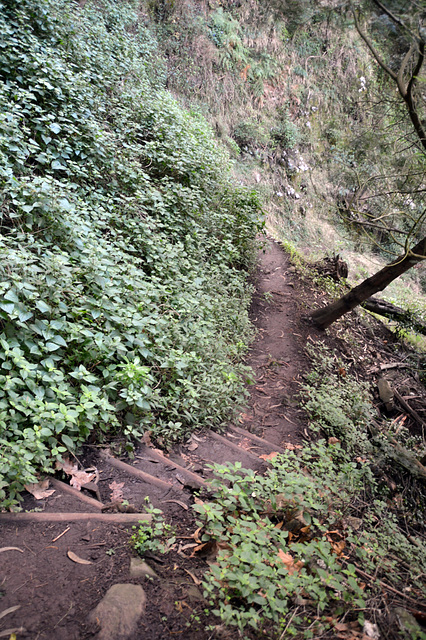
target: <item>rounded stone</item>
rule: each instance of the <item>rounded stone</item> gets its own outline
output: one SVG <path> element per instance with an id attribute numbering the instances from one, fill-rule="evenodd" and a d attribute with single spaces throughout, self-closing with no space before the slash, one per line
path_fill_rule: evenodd
<path id="1" fill-rule="evenodd" d="M 125 584 L 116 584 L 111 587 L 104 597 L 92 611 L 89 615 L 89 623 L 96 626 L 97 633 L 96 640 L 126 640 L 132 636 L 136 630 L 138 621 L 145 610 L 146 600 L 146 595 L 141 585 Z"/>

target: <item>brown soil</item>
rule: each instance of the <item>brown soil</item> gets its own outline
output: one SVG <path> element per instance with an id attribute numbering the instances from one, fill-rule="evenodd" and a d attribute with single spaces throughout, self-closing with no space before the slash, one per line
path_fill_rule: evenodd
<path id="1" fill-rule="evenodd" d="M 98 470 L 100 498 L 105 504 L 110 502 L 110 484 L 114 481 L 123 483 L 123 497 L 130 503 L 132 511 L 144 511 L 145 496 L 149 496 L 153 505 L 162 509 L 168 522 L 173 523 L 179 543 L 166 557 L 147 559 L 161 579 L 149 580 L 132 579 L 129 574 L 130 558 L 135 555 L 129 544 L 131 525 L 90 520 L 50 523 L 39 521 L 31 523 L 0 522 L 1 538 L 0 613 L 15 605 L 20 608 L 0 618 L 0 638 L 4 629 L 16 630 L 16 639 L 49 640 L 86 640 L 95 635 L 87 623 L 88 614 L 97 604 L 111 585 L 121 582 L 142 583 L 147 595 L 147 611 L 133 640 L 159 640 L 176 637 L 194 640 L 207 640 L 212 633 L 204 631 L 206 623 L 217 624 L 217 620 L 203 613 L 205 606 L 199 584 L 207 565 L 205 557 L 191 557 L 191 546 L 197 526 L 191 510 L 198 479 L 205 480 L 212 474 L 206 466 L 209 462 L 241 461 L 242 465 L 262 472 L 266 463 L 258 456 L 275 450 L 291 448 L 310 436 L 305 415 L 297 406 L 303 378 L 311 365 L 304 349 L 307 343 L 325 339 L 348 369 L 367 380 L 375 380 L 382 365 L 401 361 L 407 355 L 384 326 L 371 319 L 370 326 L 361 323 L 357 314 L 336 324 L 327 334 L 318 331 L 304 321 L 303 316 L 316 298 L 322 298 L 309 281 L 300 278 L 278 243 L 269 239 L 260 260 L 252 312 L 258 332 L 247 359 L 255 374 L 249 404 L 240 416 L 239 424 L 231 426 L 221 438 L 209 432 L 195 434 L 190 441 L 174 450 L 165 463 L 148 442 L 141 445 L 131 466 L 167 483 L 158 487 L 110 465 L 96 447 L 87 447 L 79 459 L 83 467 L 96 466 Z M 22 506 L 27 511 L 63 513 L 100 513 L 100 509 L 84 503 L 80 498 L 57 489 L 51 497 L 37 501 L 28 493 Z M 414 395 L 413 405 L 424 416 L 424 389 L 410 369 L 388 369 L 393 383 L 404 387 L 403 396 Z M 66 555 L 70 550 L 92 564 L 77 564 Z M 419 428 L 409 416 L 406 423 L 415 430 Z M 377 410 L 384 408 L 377 397 Z M 96 497 L 93 493 L 83 491 L 87 496 Z M 14 546 L 19 550 L 3 550 Z"/>

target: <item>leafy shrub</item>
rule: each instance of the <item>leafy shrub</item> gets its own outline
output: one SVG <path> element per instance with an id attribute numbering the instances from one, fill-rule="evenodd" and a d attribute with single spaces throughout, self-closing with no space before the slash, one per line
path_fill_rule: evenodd
<path id="1" fill-rule="evenodd" d="M 240 149 L 253 149 L 257 147 L 266 145 L 271 141 L 268 133 L 262 125 L 256 122 L 250 121 L 239 123 L 234 129 L 232 134 Z"/>
<path id="2" fill-rule="evenodd" d="M 328 532 L 335 527 L 336 517 L 347 510 L 354 496 L 363 484 L 366 473 L 362 470 L 355 471 L 338 447 L 327 447 L 323 441 L 303 451 L 301 461 L 292 451 L 271 460 L 272 467 L 264 477 L 258 477 L 252 470 L 242 469 L 240 463 L 215 466 L 216 482 L 215 502 L 193 506 L 201 517 L 199 524 L 204 526 L 204 541 L 215 541 L 220 546 L 216 562 L 212 564 L 203 584 L 210 605 L 216 607 L 213 611 L 225 624 L 237 626 L 241 630 L 248 626 L 260 629 L 268 628 L 268 637 L 279 638 L 288 616 L 288 634 L 296 635 L 306 628 L 309 611 L 299 616 L 291 615 L 295 600 L 301 599 L 324 617 L 317 617 L 316 631 L 327 628 L 326 612 L 342 613 L 352 606 L 364 608 L 365 604 L 363 591 L 355 578 L 355 568 L 350 563 L 343 567 Z M 347 474 L 351 467 L 354 483 L 347 483 Z M 304 463 L 308 466 L 309 474 L 301 470 Z M 305 637 L 312 637 L 308 628 Z"/>
<path id="3" fill-rule="evenodd" d="M 271 138 L 276 144 L 285 149 L 293 149 L 300 141 L 300 133 L 296 125 L 292 123 L 289 117 L 288 110 L 282 108 L 279 114 L 280 116 L 275 126 L 271 130 Z"/>
<path id="4" fill-rule="evenodd" d="M 225 624 L 237 627 L 247 638 L 249 626 L 256 629 L 254 637 L 282 638 L 286 637 L 311 638 L 325 636 L 337 629 L 340 622 L 362 628 L 365 619 L 371 619 L 370 601 L 378 621 L 388 630 L 392 623 L 385 619 L 388 604 L 383 592 L 384 583 L 393 589 L 410 591 L 421 602 L 426 593 L 423 577 L 426 567 L 426 552 L 414 530 L 423 532 L 422 523 L 417 521 L 409 506 L 401 512 L 377 478 L 379 459 L 366 436 L 371 404 L 366 388 L 341 369 L 329 350 L 317 343 L 311 350 L 314 365 L 303 391 L 304 404 L 311 416 L 314 430 L 333 437 L 269 458 L 270 467 L 262 477 L 252 470 L 242 469 L 240 463 L 213 466 L 215 474 L 213 499 L 194 506 L 203 528 L 202 541 L 218 551 L 216 561 L 205 576 L 203 592 L 214 612 Z"/>
<path id="5" fill-rule="evenodd" d="M 0 347 L 0 502 L 12 503 L 24 483 L 34 481 L 36 469 L 49 470 L 56 458 L 84 441 L 91 432 L 120 432 L 135 438 L 148 429 L 170 443 L 200 425 L 216 426 L 224 422 L 234 403 L 242 400 L 245 369 L 236 362 L 251 331 L 247 313 L 250 291 L 245 282 L 244 268 L 250 263 L 254 236 L 260 227 L 257 195 L 232 183 L 228 156 L 215 142 L 211 130 L 200 115 L 184 111 L 163 87 L 165 72 L 153 38 L 137 19 L 137 1 L 88 3 L 80 10 L 72 0 L 33 0 L 9 0 L 0 4 L 0 25 L 6 45 L 0 52 L 0 178 L 1 184 Z"/>

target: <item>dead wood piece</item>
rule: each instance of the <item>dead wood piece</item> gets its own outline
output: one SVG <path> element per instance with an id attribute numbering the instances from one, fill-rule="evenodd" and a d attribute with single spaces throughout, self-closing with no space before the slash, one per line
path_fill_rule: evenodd
<path id="1" fill-rule="evenodd" d="M 90 497 L 83 494 L 79 491 L 73 488 L 67 484 L 54 478 L 50 480 L 51 485 L 57 489 L 58 491 L 62 491 L 74 497 L 99 510 L 103 508 L 103 503 Z"/>
<path id="2" fill-rule="evenodd" d="M 173 489 L 175 487 L 171 483 L 167 482 L 155 477 L 113 457 L 108 454 L 104 453 L 102 456 L 106 462 L 112 466 L 147 483 L 152 484 L 162 489 L 167 490 Z"/>
<path id="3" fill-rule="evenodd" d="M 338 254 L 331 257 L 326 257 L 314 265 L 315 270 L 319 272 L 321 275 L 332 278 L 333 280 L 338 281 L 343 278 L 348 278 L 348 267 L 347 263 L 340 259 L 340 255 Z"/>
<path id="4" fill-rule="evenodd" d="M 394 390 L 394 394 L 396 398 L 401 405 L 412 417 L 423 429 L 426 428 L 426 424 L 419 415 L 406 401 L 399 393 L 398 391 Z"/>
<path id="5" fill-rule="evenodd" d="M 369 311 L 392 320 L 396 320 L 400 322 L 405 322 L 417 332 L 426 335 L 426 324 L 421 320 L 408 311 L 394 305 L 384 300 L 373 297 L 369 297 L 366 301 L 362 303 L 362 307 Z"/>
<path id="6" fill-rule="evenodd" d="M 386 443 L 380 440 L 377 441 L 379 446 L 383 448 L 388 456 L 411 473 L 414 477 L 426 483 L 426 467 L 421 464 L 411 452 L 397 442 L 393 436 L 386 431 L 382 426 L 374 422 L 370 426 L 370 430 L 373 436 L 376 437 L 380 434 L 386 438 L 388 442 Z"/>
<path id="7" fill-rule="evenodd" d="M 216 433 L 217 432 L 209 431 L 208 435 L 222 444 L 226 445 L 227 447 L 232 449 L 240 453 L 243 453 L 249 457 L 259 462 L 261 462 L 260 458 L 255 454 L 245 449 L 239 445 L 232 442 L 228 439 Z"/>
<path id="8" fill-rule="evenodd" d="M 152 518 L 151 514 L 140 513 L 136 514 L 120 513 L 72 513 L 34 512 L 21 512 L 19 513 L 5 512 L 0 514 L 0 523 L 9 522 L 16 524 L 32 522 L 66 522 L 90 520 L 109 523 L 115 523 L 122 524 L 139 522 L 139 520 L 144 521 L 151 522 Z"/>
<path id="9" fill-rule="evenodd" d="M 380 366 L 374 367 L 368 370 L 367 372 L 368 374 L 377 373 L 381 371 L 383 371 L 398 368 L 396 369 L 405 368 L 410 368 L 413 366 L 409 363 L 400 362 L 397 362 L 393 363 L 381 364 Z"/>
<path id="10" fill-rule="evenodd" d="M 285 451 L 280 447 L 273 444 L 264 438 L 259 437 L 237 426 L 230 425 L 230 430 L 234 431 L 240 435 L 248 438 L 254 442 L 263 446 L 271 449 L 280 453 L 282 453 Z M 267 427 L 270 425 L 264 425 Z"/>
<path id="11" fill-rule="evenodd" d="M 422 603 L 409 596 L 389 585 L 381 580 L 378 580 L 379 584 L 385 589 L 401 597 L 406 600 L 408 600 L 412 602 L 418 606 L 422 606 Z M 371 584 L 372 583 L 376 582 L 377 578 L 375 578 L 362 570 L 355 564 L 355 571 L 364 578 L 370 580 Z"/>
<path id="12" fill-rule="evenodd" d="M 208 484 L 199 474 L 192 472 L 164 455 L 158 450 L 151 449 L 149 452 L 150 457 L 151 457 L 166 465 L 171 466 L 179 471 L 186 478 L 190 479 L 201 487 L 207 487 Z"/>

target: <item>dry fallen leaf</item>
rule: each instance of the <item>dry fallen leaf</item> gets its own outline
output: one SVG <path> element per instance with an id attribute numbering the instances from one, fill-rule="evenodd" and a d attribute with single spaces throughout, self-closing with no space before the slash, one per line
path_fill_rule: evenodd
<path id="1" fill-rule="evenodd" d="M 71 475 L 74 471 L 78 470 L 78 466 L 77 463 L 71 463 L 71 461 L 66 457 L 65 457 L 61 460 L 56 461 L 55 465 L 55 469 L 64 471 L 66 474 Z"/>
<path id="2" fill-rule="evenodd" d="M 96 478 L 96 473 L 94 472 L 88 473 L 82 470 L 80 471 L 75 471 L 72 475 L 70 482 L 71 487 L 72 485 L 76 490 L 81 490 L 82 485 L 88 484 Z"/>
<path id="3" fill-rule="evenodd" d="M 259 458 L 260 458 L 266 461 L 266 460 L 270 460 L 275 458 L 278 454 L 279 456 L 279 452 L 277 452 L 273 451 L 272 453 L 260 455 Z"/>
<path id="4" fill-rule="evenodd" d="M 343 554 L 344 549 L 346 545 L 345 541 L 344 540 L 340 540 L 342 541 L 332 543 L 332 547 L 335 554 L 339 557 Z"/>
<path id="5" fill-rule="evenodd" d="M 303 561 L 294 562 L 294 558 L 290 554 L 286 553 L 281 549 L 279 549 L 278 554 L 280 559 L 286 567 L 288 571 L 289 575 L 293 575 L 297 571 L 298 573 L 303 566 Z"/>
<path id="6" fill-rule="evenodd" d="M 72 486 L 77 490 L 81 490 L 82 485 L 87 484 L 94 480 L 97 476 L 97 470 L 94 468 L 83 470 L 78 470 L 78 463 L 71 463 L 68 458 L 65 458 L 61 461 L 57 461 L 55 466 L 59 470 L 64 471 L 67 475 L 71 475 L 70 485 Z"/>
<path id="7" fill-rule="evenodd" d="M 123 494 L 122 488 L 124 487 L 124 482 L 118 483 L 114 481 L 110 484 L 109 485 L 110 490 L 111 488 L 111 493 L 110 498 L 111 502 L 117 502 L 122 501 L 124 497 Z"/>
<path id="8" fill-rule="evenodd" d="M 151 447 L 153 446 L 151 440 L 151 431 L 146 431 L 142 437 L 141 439 L 142 443 L 149 447 Z"/>
<path id="9" fill-rule="evenodd" d="M 25 489 L 34 496 L 34 498 L 38 500 L 49 497 L 51 495 L 55 492 L 55 489 L 48 489 L 49 485 L 49 479 L 44 479 L 44 480 L 37 483 L 31 483 L 24 485 Z"/>
<path id="10" fill-rule="evenodd" d="M 204 501 L 203 501 L 197 497 L 195 495 L 194 498 L 194 503 L 199 505 L 203 505 L 204 503 Z"/>
<path id="11" fill-rule="evenodd" d="M 198 579 L 192 572 L 186 569 L 183 570 L 192 578 L 192 579 L 197 586 L 201 584 L 202 582 L 202 580 Z"/>
<path id="12" fill-rule="evenodd" d="M 190 442 L 190 444 L 186 446 L 189 451 L 195 451 L 198 447 L 199 446 L 198 444 L 194 442 Z"/>
<path id="13" fill-rule="evenodd" d="M 334 437 L 329 437 L 328 440 L 328 444 L 331 445 L 336 444 L 340 444 L 341 441 L 338 438 Z"/>
<path id="14" fill-rule="evenodd" d="M 168 500 L 166 500 L 163 502 L 168 503 L 173 503 L 177 504 L 183 508 L 184 510 L 188 510 L 188 505 L 178 500 L 172 499 Z"/>
<path id="15" fill-rule="evenodd" d="M 349 630 L 349 628 L 348 624 L 344 623 L 337 622 L 333 625 L 336 630 L 341 632 Z"/>
<path id="16" fill-rule="evenodd" d="M 90 565 L 93 563 L 92 562 L 81 558 L 71 551 L 69 551 L 68 550 L 67 555 L 69 558 L 71 560 L 76 563 L 84 565 Z"/>
<path id="17" fill-rule="evenodd" d="M 301 445 L 295 444 L 288 442 L 284 444 L 285 448 L 289 450 L 296 450 L 301 449 L 304 447 Z"/>
<path id="18" fill-rule="evenodd" d="M 0 619 L 13 612 L 17 610 L 22 606 L 20 605 L 17 605 L 10 607 L 7 609 L 3 610 L 0 614 Z"/>

